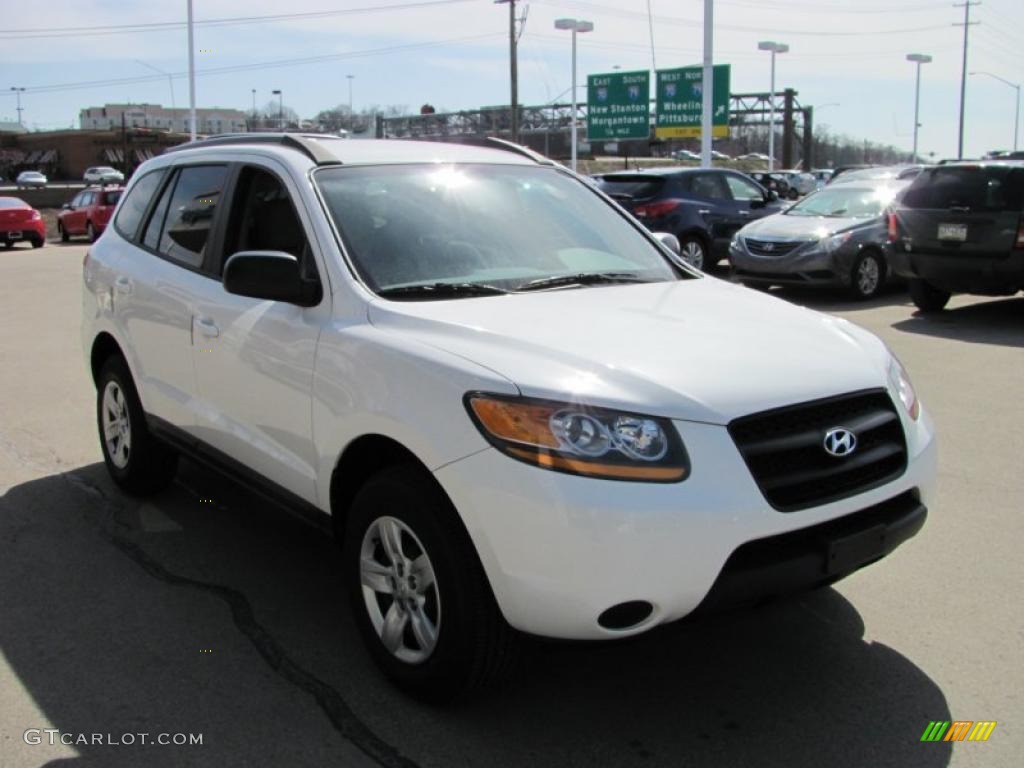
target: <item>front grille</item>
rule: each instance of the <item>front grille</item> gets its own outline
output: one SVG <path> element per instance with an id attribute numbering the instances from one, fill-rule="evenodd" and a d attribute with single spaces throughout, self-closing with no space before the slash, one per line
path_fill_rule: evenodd
<path id="1" fill-rule="evenodd" d="M 747 250 L 754 255 L 763 256 L 781 256 L 789 253 L 805 243 L 802 241 L 773 241 L 744 238 L 744 240 Z"/>
<path id="2" fill-rule="evenodd" d="M 729 424 L 728 429 L 765 498 L 777 510 L 787 512 L 819 505 L 857 494 L 898 477 L 905 469 L 907 460 L 905 438 L 898 414 L 889 395 L 883 390 L 871 390 L 775 409 L 737 419 Z M 857 436 L 856 450 L 845 458 L 835 458 L 824 450 L 825 432 L 834 427 L 845 427 Z"/>

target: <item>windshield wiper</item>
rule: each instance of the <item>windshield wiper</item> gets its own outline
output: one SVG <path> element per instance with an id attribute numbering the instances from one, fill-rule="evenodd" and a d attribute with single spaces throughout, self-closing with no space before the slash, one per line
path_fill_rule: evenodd
<path id="1" fill-rule="evenodd" d="M 482 283 L 463 282 L 459 283 L 435 282 L 436 283 L 396 286 L 382 289 L 377 291 L 378 295 L 387 298 L 441 298 L 483 296 L 507 294 L 508 290 L 495 286 Z"/>
<path id="2" fill-rule="evenodd" d="M 600 273 L 582 273 L 566 275 L 559 275 L 535 279 L 528 282 L 519 287 L 518 291 L 530 291 L 563 286 L 584 285 L 591 285 L 603 283 L 646 283 L 651 281 L 629 272 L 604 272 Z"/>

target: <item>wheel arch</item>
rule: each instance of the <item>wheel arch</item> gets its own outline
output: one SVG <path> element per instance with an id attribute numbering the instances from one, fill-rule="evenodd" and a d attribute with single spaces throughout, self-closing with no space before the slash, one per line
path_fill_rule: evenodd
<path id="1" fill-rule="evenodd" d="M 447 498 L 447 494 L 422 460 L 403 444 L 393 438 L 377 433 L 362 434 L 347 444 L 339 457 L 331 476 L 329 505 L 334 529 L 339 541 L 343 540 L 349 509 L 357 493 L 370 477 L 388 467 L 399 465 L 411 465 L 420 470 Z"/>
<path id="2" fill-rule="evenodd" d="M 104 331 L 99 333 L 93 341 L 90 353 L 90 368 L 94 384 L 98 384 L 99 374 L 105 361 L 115 355 L 120 356 L 128 364 L 127 357 L 116 340 L 110 333 Z"/>

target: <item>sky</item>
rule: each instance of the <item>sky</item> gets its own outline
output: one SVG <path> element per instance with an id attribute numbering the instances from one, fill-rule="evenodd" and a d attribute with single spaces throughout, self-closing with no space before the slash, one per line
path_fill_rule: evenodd
<path id="1" fill-rule="evenodd" d="M 271 101 L 274 88 L 303 117 L 348 101 L 350 84 L 354 106 L 404 105 L 414 112 L 427 101 L 441 111 L 509 103 L 508 6 L 481 0 L 194 0 L 197 105 L 252 109 L 253 89 L 259 106 Z M 915 65 L 905 60 L 907 52 L 926 53 L 935 59 L 922 67 L 919 152 L 944 157 L 956 156 L 964 10 L 944 0 L 714 0 L 714 62 L 731 64 L 733 94 L 769 90 L 769 54 L 756 50 L 760 40 L 788 43 L 790 51 L 777 57 L 776 87 L 796 89 L 800 104 L 815 106 L 815 123 L 833 132 L 909 149 L 912 142 Z M 20 86 L 25 126 L 44 130 L 76 127 L 80 108 L 127 101 L 169 104 L 188 104 L 186 0 L 48 0 L 44 2 L 0 0 L 4 28 L 0 33 L 0 120 L 16 120 L 15 86 Z M 585 86 L 586 74 L 652 68 L 652 55 L 658 69 L 697 64 L 702 56 L 704 0 L 518 0 L 528 10 L 519 48 L 519 100 L 528 105 L 567 101 L 571 82 L 570 34 L 553 28 L 558 17 L 592 20 L 595 30 L 578 37 L 578 84 Z M 971 9 L 968 70 L 995 74 L 1015 84 L 1024 81 L 1024 0 L 987 0 Z M 967 78 L 964 155 L 1013 147 L 1015 89 L 980 73 Z"/>

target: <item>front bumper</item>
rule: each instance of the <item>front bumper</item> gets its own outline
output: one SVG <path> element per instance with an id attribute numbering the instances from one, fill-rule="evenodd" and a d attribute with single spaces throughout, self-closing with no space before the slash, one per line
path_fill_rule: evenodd
<path id="1" fill-rule="evenodd" d="M 850 285 L 852 264 L 859 252 L 859 247 L 842 247 L 832 252 L 810 247 L 811 244 L 801 246 L 781 256 L 764 256 L 751 253 L 740 240 L 734 240 L 729 249 L 729 260 L 735 277 L 744 282 L 756 282 L 769 284 Z"/>
<path id="2" fill-rule="evenodd" d="M 708 598 L 720 577 L 735 582 L 725 564 L 746 544 L 809 529 L 842 518 L 858 518 L 906 493 L 927 506 L 935 485 L 936 451 L 930 419 L 923 411 L 917 422 L 903 421 L 907 435 L 908 465 L 898 479 L 850 498 L 797 512 L 783 513 L 773 510 L 762 495 L 724 426 L 675 421 L 692 460 L 692 476 L 678 484 L 644 484 L 597 480 L 543 470 L 513 460 L 490 448 L 439 469 L 435 474 L 457 508 L 476 547 L 501 610 L 511 625 L 531 634 L 568 639 L 601 639 L 638 633 L 689 614 L 707 600 L 720 604 L 720 597 Z M 606 629 L 597 620 L 609 607 L 642 600 L 654 606 L 649 617 L 623 630 Z M 849 569 L 819 574 L 812 564 L 811 575 L 781 582 L 785 592 L 829 582 L 865 563 L 848 559 Z M 894 546 L 900 539 L 894 534 L 885 538 Z M 741 584 L 758 576 L 739 576 Z"/>

